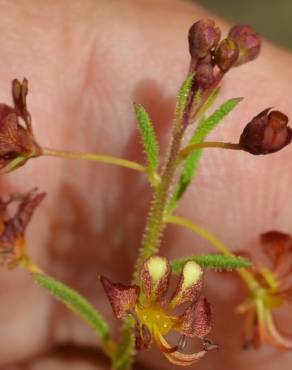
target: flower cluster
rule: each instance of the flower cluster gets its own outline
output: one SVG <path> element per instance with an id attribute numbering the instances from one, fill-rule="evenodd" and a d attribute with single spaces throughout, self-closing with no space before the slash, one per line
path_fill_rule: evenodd
<path id="1" fill-rule="evenodd" d="M 30 158 L 35 157 L 41 154 L 41 149 L 34 137 L 32 129 L 30 112 L 27 109 L 26 99 L 28 92 L 28 82 L 25 78 L 21 84 L 16 78 L 12 82 L 12 95 L 14 104 L 14 108 L 0 102 L 0 169 L 1 173 L 9 172 L 22 165 Z M 19 122 L 21 118 L 23 124 Z"/>
<path id="2" fill-rule="evenodd" d="M 261 235 L 261 249 L 268 259 L 270 264 L 269 268 L 256 265 L 255 269 L 249 273 L 253 273 L 254 283 L 251 289 L 250 297 L 238 307 L 238 312 L 245 314 L 244 330 L 243 331 L 245 347 L 252 346 L 256 348 L 260 347 L 264 343 L 266 343 L 282 349 L 292 349 L 292 339 L 281 332 L 276 323 L 272 312 L 284 306 L 285 302 L 292 303 L 292 239 L 290 235 L 277 231 L 271 231 Z"/>
<path id="3" fill-rule="evenodd" d="M 253 60 L 260 54 L 261 42 L 259 34 L 254 31 L 251 27 L 247 26 L 237 25 L 231 28 L 228 37 L 220 41 L 221 37 L 221 32 L 213 20 L 203 19 L 191 25 L 188 36 L 189 44 L 189 49 L 191 56 L 190 72 L 195 72 L 197 81 L 199 86 L 202 90 L 208 89 L 217 84 L 221 80 L 223 75 L 233 66 L 242 64 Z M 215 70 L 216 66 L 219 70 L 217 74 Z"/>
<path id="4" fill-rule="evenodd" d="M 141 288 L 136 285 L 127 286 L 122 284 L 113 283 L 105 277 L 101 277 L 101 282 L 108 297 L 116 317 L 120 319 L 132 314 L 136 321 L 135 335 L 137 349 L 148 349 L 154 339 L 161 350 L 168 360 L 177 365 L 186 366 L 190 365 L 202 357 L 211 349 L 217 348 L 207 337 L 211 329 L 211 311 L 209 303 L 201 294 L 203 282 L 203 272 L 200 266 L 192 261 L 186 262 L 183 268 L 176 288 L 170 299 L 166 299 L 166 294 L 168 290 L 171 274 L 171 268 L 167 259 L 159 256 L 151 256 L 144 264 L 140 274 Z M 196 353 L 188 354 L 182 352 L 186 345 L 186 337 L 202 339 L 203 345 L 202 350 Z M 164 337 L 172 330 L 179 332 L 181 336 L 177 345 L 171 346 Z M 174 315 L 173 310 L 183 304 L 188 304 L 186 309 L 179 315 Z"/>
<path id="5" fill-rule="evenodd" d="M 19 194 L 14 194 L 6 201 L 0 198 L 0 264 L 10 268 L 16 266 L 22 259 L 26 257 L 26 250 L 25 231 L 30 220 L 36 208 L 45 197 L 45 193 L 36 193 L 35 189 L 23 195 Z M 14 202 L 18 202 L 19 204 L 15 214 L 11 215 L 9 213 L 9 206 Z"/>

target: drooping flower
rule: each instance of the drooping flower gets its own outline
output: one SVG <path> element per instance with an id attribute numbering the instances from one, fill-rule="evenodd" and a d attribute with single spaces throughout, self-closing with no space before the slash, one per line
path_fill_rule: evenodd
<path id="1" fill-rule="evenodd" d="M 23 258 L 26 258 L 26 248 L 25 231 L 30 220 L 36 208 L 47 194 L 43 193 L 36 193 L 36 189 L 23 195 L 19 194 L 14 194 L 6 201 L 0 198 L 0 265 L 10 268 L 17 266 Z M 18 202 L 18 207 L 14 214 L 10 216 L 9 209 L 11 204 Z"/>
<path id="2" fill-rule="evenodd" d="M 291 304 L 292 300 L 292 239 L 290 235 L 277 231 L 271 231 L 261 235 L 261 247 L 269 262 L 270 266 L 266 267 L 256 265 L 255 269 L 250 271 L 252 275 L 252 281 L 250 285 L 250 295 L 243 303 L 238 306 L 238 312 L 244 314 L 245 318 L 243 331 L 244 343 L 244 347 L 252 346 L 258 348 L 265 343 L 283 349 L 292 350 L 292 338 L 282 332 L 277 325 L 274 315 L 275 311 L 283 306 L 287 302 Z"/>
<path id="3" fill-rule="evenodd" d="M 32 131 L 31 118 L 29 111 L 27 109 L 26 99 L 28 92 L 28 82 L 25 78 L 21 84 L 17 79 L 12 81 L 12 95 L 14 104 L 14 108 L 0 102 L 0 173 L 4 173 L 12 171 L 25 163 L 30 158 L 35 157 L 40 155 L 42 151 L 41 148 L 36 141 Z"/>
<path id="4" fill-rule="evenodd" d="M 105 277 L 101 277 L 101 282 L 108 297 L 116 317 L 120 319 L 132 314 L 136 321 L 135 333 L 137 349 L 146 349 L 150 347 L 154 339 L 166 358 L 172 363 L 183 366 L 188 366 L 200 359 L 211 349 L 218 348 L 206 337 L 210 332 L 212 327 L 210 306 L 207 300 L 201 294 L 203 279 L 203 271 L 197 263 L 189 261 L 184 265 L 176 288 L 170 299 L 166 299 L 171 273 L 171 268 L 167 259 L 159 256 L 151 256 L 144 264 L 140 274 L 141 287 L 134 285 L 128 286 L 114 283 Z M 187 337 L 202 339 L 202 351 L 190 354 L 183 353 Z M 175 346 L 171 346 L 164 337 L 171 331 L 175 331 L 181 334 L 180 340 Z M 176 314 L 172 311 L 182 304 L 188 305 L 181 314 Z"/>
<path id="5" fill-rule="evenodd" d="M 244 129 L 240 137 L 239 143 L 243 150 L 255 155 L 260 155 L 273 153 L 279 151 L 290 143 L 292 139 L 292 131 L 288 125 L 288 117 L 280 111 L 272 110 L 269 108 L 260 113 L 249 122 Z"/>

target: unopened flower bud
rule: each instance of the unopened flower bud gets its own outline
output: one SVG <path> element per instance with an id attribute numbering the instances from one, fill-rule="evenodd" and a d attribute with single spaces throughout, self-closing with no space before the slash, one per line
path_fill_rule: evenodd
<path id="1" fill-rule="evenodd" d="M 237 44 L 232 38 L 229 37 L 221 41 L 215 53 L 215 61 L 221 71 L 225 73 L 226 72 L 235 64 L 239 56 L 239 48 Z"/>
<path id="2" fill-rule="evenodd" d="M 196 69 L 196 79 L 197 81 L 199 86 L 204 90 L 208 88 L 213 84 L 215 79 L 214 76 L 213 65 L 210 63 L 199 63 Z"/>
<path id="3" fill-rule="evenodd" d="M 221 36 L 221 32 L 219 28 L 215 26 L 215 21 L 207 19 L 202 19 L 192 25 L 189 31 L 188 37 L 189 45 L 189 50 L 192 58 L 204 58 L 212 48 L 216 47 L 219 41 Z"/>
<path id="4" fill-rule="evenodd" d="M 229 37 L 231 38 L 238 44 L 240 52 L 236 65 L 239 65 L 255 59 L 259 55 L 261 46 L 261 39 L 259 34 L 253 30 L 250 26 L 246 25 L 236 25 L 231 28 L 229 33 Z"/>
<path id="5" fill-rule="evenodd" d="M 287 126 L 288 120 L 287 116 L 279 111 L 272 111 L 268 108 L 252 119 L 252 121 L 248 123 L 241 134 L 239 143 L 243 150 L 255 155 L 272 153 L 280 150 L 291 142 L 292 138 L 292 132 L 291 128 Z"/>

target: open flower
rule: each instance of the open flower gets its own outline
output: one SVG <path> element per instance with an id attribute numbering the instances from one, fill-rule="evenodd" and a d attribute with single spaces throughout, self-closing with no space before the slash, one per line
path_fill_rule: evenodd
<path id="1" fill-rule="evenodd" d="M 285 302 L 292 303 L 292 240 L 291 236 L 277 231 L 271 231 L 261 235 L 261 245 L 263 253 L 267 256 L 270 264 L 270 268 L 258 266 L 252 271 L 252 277 L 250 287 L 251 294 L 247 300 L 238 307 L 238 312 L 245 314 L 245 319 L 243 335 L 244 335 L 244 346 L 247 347 L 251 345 L 257 348 L 266 343 L 282 349 L 292 350 L 292 339 L 280 331 L 273 315 L 274 311 L 282 307 Z"/>
<path id="2" fill-rule="evenodd" d="M 251 120 L 244 129 L 240 137 L 239 143 L 243 150 L 255 155 L 270 154 L 279 151 L 290 143 L 292 139 L 292 131 L 288 124 L 288 117 L 280 111 L 272 110 L 269 108 L 263 111 Z"/>
<path id="3" fill-rule="evenodd" d="M 184 265 L 176 288 L 170 299 L 166 299 L 171 273 L 170 265 L 167 259 L 159 256 L 151 256 L 144 264 L 140 274 L 141 288 L 136 285 L 129 286 L 113 283 L 105 277 L 101 277 L 101 281 L 115 314 L 117 318 L 122 318 L 130 314 L 135 318 L 136 322 L 135 332 L 137 349 L 148 349 L 154 339 L 166 358 L 172 363 L 183 366 L 188 366 L 200 359 L 211 349 L 217 348 L 207 337 L 211 329 L 211 312 L 209 303 L 201 294 L 203 279 L 203 271 L 197 263 L 189 261 Z M 201 351 L 191 354 L 187 354 L 182 352 L 186 345 L 186 337 L 201 339 L 203 344 Z M 181 336 L 176 346 L 171 346 L 164 337 L 172 330 L 179 332 Z M 174 314 L 173 310 L 182 304 L 187 304 L 186 310 L 179 314 Z"/>
<path id="4" fill-rule="evenodd" d="M 26 256 L 26 251 L 25 230 L 36 208 L 45 196 L 45 193 L 36 193 L 36 188 L 34 190 L 23 195 L 17 194 L 12 195 L 6 202 L 0 198 L 0 264 L 5 266 L 11 268 L 19 264 Z M 13 215 L 9 214 L 10 205 L 14 202 L 20 202 L 16 211 Z"/>
<path id="5" fill-rule="evenodd" d="M 28 159 L 40 155 L 42 151 L 40 146 L 37 143 L 32 132 L 31 117 L 26 104 L 26 97 L 28 93 L 28 82 L 25 78 L 21 84 L 17 79 L 12 81 L 12 95 L 14 104 L 14 108 L 0 102 L 0 173 L 4 173 L 9 172 L 24 164 Z"/>

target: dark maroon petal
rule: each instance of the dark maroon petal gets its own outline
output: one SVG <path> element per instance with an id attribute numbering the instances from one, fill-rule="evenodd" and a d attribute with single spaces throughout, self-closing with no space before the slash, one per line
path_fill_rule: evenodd
<path id="1" fill-rule="evenodd" d="M 210 305 L 205 297 L 200 297 L 197 301 L 193 302 L 186 310 L 184 314 L 179 318 L 176 329 L 180 331 L 183 334 L 190 337 L 194 337 L 203 338 L 209 334 L 212 328 L 212 318 Z"/>
<path id="2" fill-rule="evenodd" d="M 135 346 L 137 350 L 140 350 L 149 349 L 152 343 L 152 335 L 148 327 L 145 325 L 144 324 L 140 325 L 137 323 L 136 322 L 135 331 Z"/>
<path id="3" fill-rule="evenodd" d="M 287 126 L 288 122 L 288 117 L 284 114 L 278 111 L 271 111 L 269 107 L 251 120 L 244 129 L 240 137 L 239 143 L 243 150 L 255 155 L 266 154 L 272 153 L 280 150 L 291 142 L 292 138 L 292 130 Z"/>
<path id="4" fill-rule="evenodd" d="M 282 260 L 287 258 L 288 255 L 291 255 L 292 251 L 292 239 L 290 235 L 277 231 L 270 231 L 261 235 L 261 243 L 263 252 L 268 256 L 272 263 L 274 267 L 278 266 Z"/>
<path id="5" fill-rule="evenodd" d="M 112 307 L 113 311 L 117 318 L 122 318 L 128 315 L 130 310 L 133 309 L 137 301 L 139 293 L 139 287 L 135 286 L 136 285 L 131 286 L 127 286 L 119 283 L 112 283 L 110 280 L 101 275 L 100 280 L 109 300 Z"/>
<path id="6" fill-rule="evenodd" d="M 27 128 L 31 133 L 30 117 L 29 113 L 27 110 L 26 98 L 28 94 L 28 79 L 24 78 L 22 83 L 21 83 L 16 79 L 15 78 L 12 82 L 12 95 L 14 103 L 15 110 L 20 117 L 24 120 L 27 126 Z"/>
<path id="7" fill-rule="evenodd" d="M 167 291 L 169 286 L 169 282 L 171 271 L 169 263 L 167 259 L 163 257 L 157 256 L 152 256 L 145 262 L 140 273 L 140 277 L 143 291 L 147 299 L 152 302 L 157 301 L 162 301 Z"/>

